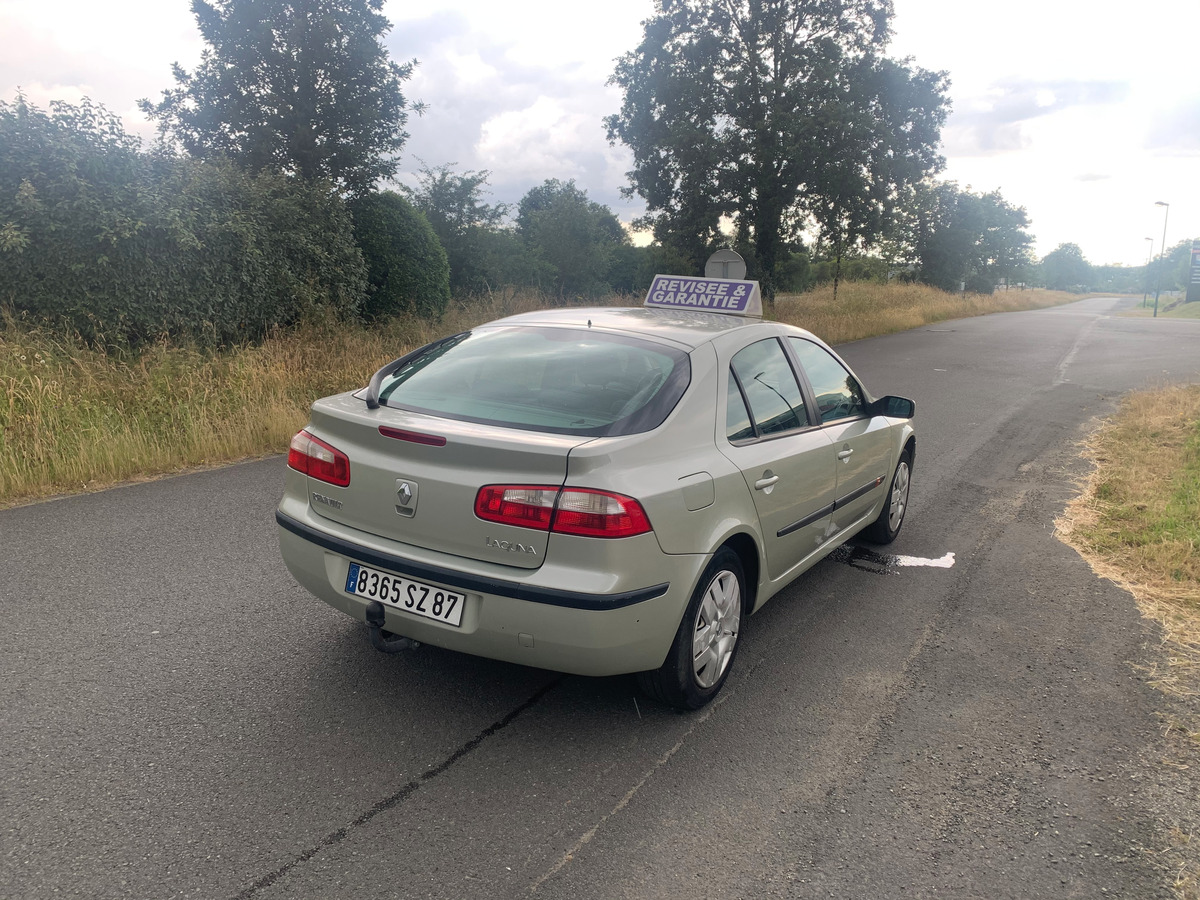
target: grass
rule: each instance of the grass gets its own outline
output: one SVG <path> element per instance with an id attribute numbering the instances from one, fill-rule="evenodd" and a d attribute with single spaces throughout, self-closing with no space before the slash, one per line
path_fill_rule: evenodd
<path id="1" fill-rule="evenodd" d="M 1135 597 L 1144 616 L 1160 624 L 1164 651 L 1159 663 L 1146 673 L 1150 683 L 1175 699 L 1174 711 L 1162 716 L 1170 747 L 1177 748 L 1179 758 L 1166 764 L 1186 769 L 1200 761 L 1200 385 L 1166 387 L 1126 396 L 1117 414 L 1094 434 L 1084 450 L 1095 466 L 1082 491 L 1056 524 L 1061 537 L 1077 549 L 1097 573 L 1127 588 Z M 1173 887 L 1180 900 L 1200 899 L 1200 857 L 1194 849 L 1192 829 L 1174 828 L 1167 858 L 1173 859 L 1176 871 Z"/>
<path id="2" fill-rule="evenodd" d="M 1185 303 L 1182 298 L 1159 298 L 1158 317 L 1200 319 L 1200 302 Z M 1121 315 L 1132 317 L 1153 317 L 1153 296 L 1146 300 L 1146 307 L 1141 305 L 1125 311 Z"/>
<path id="3" fill-rule="evenodd" d="M 0 507 L 60 494 L 95 489 L 123 481 L 284 451 L 292 435 L 305 423 L 313 399 L 364 385 L 378 366 L 426 342 L 504 315 L 539 308 L 540 297 L 507 293 L 485 301 L 453 305 L 440 320 L 401 319 L 374 326 L 311 322 L 292 332 L 277 334 L 261 344 L 214 352 L 163 343 L 135 353 L 93 349 L 76 336 L 6 318 L 0 322 L 0 383 L 5 391 L 0 407 Z M 1079 297 L 1040 291 L 1004 292 L 989 296 L 949 294 L 919 285 L 847 284 L 842 285 L 835 304 L 831 289 L 778 297 L 776 318 L 808 328 L 834 344 L 953 318 L 1060 304 Z M 641 297 L 613 297 L 611 305 L 638 305 Z"/>

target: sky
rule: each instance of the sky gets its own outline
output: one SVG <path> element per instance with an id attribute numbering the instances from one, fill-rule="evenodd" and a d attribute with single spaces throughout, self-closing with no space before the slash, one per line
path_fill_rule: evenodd
<path id="1" fill-rule="evenodd" d="M 1039 257 L 1065 242 L 1077 243 L 1091 263 L 1141 265 L 1160 248 L 1165 223 L 1168 249 L 1184 238 L 1200 238 L 1200 20 L 1200 1 L 1166 0 L 1144 5 L 1067 0 L 1007 0 L 997 3 L 896 0 L 890 55 L 950 74 L 952 112 L 943 133 L 944 177 L 978 193 L 998 189 L 1009 203 L 1026 208 Z M 418 5 L 389 0 L 383 10 L 394 25 L 385 40 L 393 59 L 420 61 L 405 96 L 429 104 L 426 115 L 410 118 L 400 177 L 410 185 L 421 164 L 490 171 L 490 201 L 513 203 L 545 178 L 571 179 L 628 223 L 644 210 L 639 202 L 620 197 L 632 159 L 626 148 L 607 143 L 601 119 L 620 109 L 621 91 L 606 84 L 617 57 L 639 45 L 642 21 L 653 14 L 653 0 L 610 0 L 586 7 L 557 0 L 444 0 Z M 150 140 L 154 130 L 135 106 L 139 98 L 157 99 L 172 85 L 171 64 L 194 67 L 204 49 L 187 0 L 0 0 L 0 99 L 12 102 L 19 87 L 38 106 L 90 97 L 122 117 L 128 130 Z"/>

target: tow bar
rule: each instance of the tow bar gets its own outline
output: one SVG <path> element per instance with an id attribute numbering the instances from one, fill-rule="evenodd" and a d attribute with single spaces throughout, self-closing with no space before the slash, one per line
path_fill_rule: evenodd
<path id="1" fill-rule="evenodd" d="M 385 621 L 385 614 L 383 605 L 378 601 L 372 601 L 368 606 L 366 612 L 366 620 L 370 635 L 372 646 L 379 651 L 387 653 L 396 653 L 421 647 L 419 642 L 409 638 L 385 632 L 383 628 Z"/>

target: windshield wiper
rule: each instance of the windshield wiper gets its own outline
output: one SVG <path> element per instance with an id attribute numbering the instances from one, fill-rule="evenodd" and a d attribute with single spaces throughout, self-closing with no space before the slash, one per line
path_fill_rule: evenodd
<path id="1" fill-rule="evenodd" d="M 370 381 L 364 398 L 368 408 L 374 410 L 380 407 L 379 395 L 382 383 L 385 378 L 399 370 L 424 354 L 451 342 L 456 342 L 468 336 L 471 332 L 462 332 L 433 342 L 417 349 L 385 365 L 375 372 Z"/>

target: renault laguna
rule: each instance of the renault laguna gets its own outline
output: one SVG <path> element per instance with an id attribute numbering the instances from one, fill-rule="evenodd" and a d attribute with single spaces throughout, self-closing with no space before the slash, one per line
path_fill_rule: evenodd
<path id="1" fill-rule="evenodd" d="M 432 343 L 380 368 L 366 388 L 315 401 L 310 422 L 290 443 L 285 491 L 276 513 L 282 558 L 297 581 L 316 597 L 367 625 L 373 645 L 388 651 L 428 645 L 553 670 L 595 677 L 637 672 L 642 689 L 666 705 L 697 710 L 715 697 L 731 671 L 744 619 L 837 547 L 857 534 L 879 544 L 894 541 L 904 521 L 916 448 L 912 401 L 897 396 L 874 397 L 832 349 L 808 331 L 763 319 L 758 285 L 751 281 L 656 276 L 642 308 L 559 308 L 508 317 Z"/>

